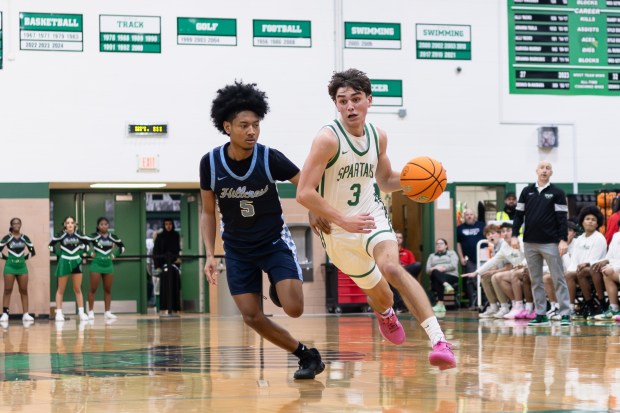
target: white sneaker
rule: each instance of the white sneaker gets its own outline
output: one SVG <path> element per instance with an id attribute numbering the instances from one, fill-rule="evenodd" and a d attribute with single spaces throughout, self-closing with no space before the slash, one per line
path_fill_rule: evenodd
<path id="1" fill-rule="evenodd" d="M 88 321 L 89 318 L 87 314 L 85 313 L 79 313 L 79 320 L 82 321 Z"/>
<path id="2" fill-rule="evenodd" d="M 34 321 L 34 318 L 28 313 L 24 313 L 22 317 L 22 321 Z"/>
<path id="3" fill-rule="evenodd" d="M 550 319 L 555 315 L 559 314 L 559 308 L 554 306 L 546 313 L 548 318 Z"/>
<path id="4" fill-rule="evenodd" d="M 57 311 L 55 317 L 55 321 L 65 321 L 65 319 L 63 313 L 61 311 Z"/>
<path id="5" fill-rule="evenodd" d="M 502 318 L 507 319 L 515 319 L 517 315 L 521 313 L 523 309 L 524 308 L 518 308 L 515 306 Z"/>
<path id="6" fill-rule="evenodd" d="M 118 321 L 118 319 L 104 319 L 104 324 L 106 325 L 110 325 Z"/>
<path id="7" fill-rule="evenodd" d="M 95 315 L 94 310 L 90 310 L 89 312 L 88 310 L 88 318 L 89 320 L 93 320 L 95 319 Z"/>
<path id="8" fill-rule="evenodd" d="M 112 311 L 106 311 L 104 314 L 104 318 L 110 320 L 114 320 L 118 318 L 117 316 L 112 313 L 110 312 Z"/>
<path id="9" fill-rule="evenodd" d="M 505 315 L 506 315 L 511 311 L 506 307 L 500 307 L 499 311 L 494 314 L 493 317 L 499 319 L 503 319 Z"/>
<path id="10" fill-rule="evenodd" d="M 444 286 L 444 293 L 447 294 L 452 294 L 454 292 L 454 288 L 448 283 L 445 283 Z"/>
<path id="11" fill-rule="evenodd" d="M 0 322 L 8 322 L 9 318 L 9 314 L 7 313 L 3 313 L 1 317 L 0 315 Z"/>
<path id="12" fill-rule="evenodd" d="M 491 307 L 488 307 L 486 311 L 482 313 L 479 314 L 479 318 L 493 318 L 494 314 L 499 310 L 492 310 Z"/>

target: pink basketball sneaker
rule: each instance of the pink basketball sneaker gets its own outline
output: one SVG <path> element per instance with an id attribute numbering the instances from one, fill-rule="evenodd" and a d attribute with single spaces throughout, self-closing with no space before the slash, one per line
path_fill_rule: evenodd
<path id="1" fill-rule="evenodd" d="M 429 360 L 430 364 L 437 367 L 441 370 L 451 369 L 456 367 L 456 363 L 454 355 L 451 348 L 451 344 L 444 341 L 440 341 L 434 345 L 432 351 L 429 355 Z"/>
<path id="2" fill-rule="evenodd" d="M 387 317 L 382 316 L 381 314 L 375 311 L 379 324 L 381 335 L 387 340 L 394 344 L 398 345 L 402 344 L 405 340 L 405 333 L 403 328 L 392 308 L 390 312 Z"/>
<path id="3" fill-rule="evenodd" d="M 515 319 L 527 319 L 530 313 L 528 310 L 524 309 L 518 313 L 515 317 Z"/>

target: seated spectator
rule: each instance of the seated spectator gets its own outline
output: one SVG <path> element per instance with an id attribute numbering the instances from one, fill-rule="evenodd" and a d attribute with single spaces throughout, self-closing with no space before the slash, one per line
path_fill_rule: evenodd
<path id="1" fill-rule="evenodd" d="M 514 319 L 523 319 L 532 320 L 536 318 L 536 312 L 534 307 L 533 296 L 531 285 L 531 281 L 528 269 L 526 265 L 525 259 L 523 264 L 514 268 L 512 273 L 513 277 L 511 284 L 515 303 L 521 303 L 525 299 L 525 306 L 520 313 L 514 315 Z"/>
<path id="2" fill-rule="evenodd" d="M 614 235 L 619 230 L 620 212 L 620 195 L 613 200 L 612 206 L 612 214 L 608 218 L 606 224 L 606 229 L 605 236 L 608 246 L 609 246 Z"/>
<path id="3" fill-rule="evenodd" d="M 575 240 L 575 244 L 574 251 L 571 257 L 571 262 L 566 275 L 567 283 L 573 283 L 576 278 L 583 293 L 584 302 L 576 316 L 587 318 L 594 318 L 594 316 L 603 312 L 604 296 L 605 293 L 604 284 L 601 273 L 593 273 L 591 270 L 591 265 L 605 257 L 606 251 L 606 241 L 604 237 L 597 229 L 603 224 L 603 217 L 598 207 L 594 206 L 583 207 L 580 214 L 578 222 L 585 232 Z M 594 283 L 598 300 L 593 299 L 590 283 L 591 279 Z"/>
<path id="4" fill-rule="evenodd" d="M 506 221 L 500 225 L 501 236 L 504 242 L 499 252 L 494 258 L 501 258 L 508 262 L 511 266 L 510 270 L 500 271 L 492 275 L 492 284 L 501 305 L 500 310 L 493 316 L 496 318 L 514 319 L 523 312 L 523 294 L 519 294 L 516 299 L 512 286 L 513 280 L 521 281 L 518 288 L 522 289 L 522 277 L 525 275 L 523 269 L 525 258 L 522 251 L 514 249 L 510 244 L 512 233 L 512 223 Z M 515 277 L 514 271 L 521 271 L 520 278 Z M 512 302 L 512 307 L 509 311 L 511 300 Z"/>
<path id="5" fill-rule="evenodd" d="M 399 231 L 395 231 L 399 249 L 399 260 L 401 265 L 415 278 L 420 282 L 421 268 L 421 263 L 417 262 L 415 257 L 412 251 L 403 247 L 403 234 Z"/>
<path id="6" fill-rule="evenodd" d="M 492 276 L 497 272 L 510 269 L 512 265 L 504 258 L 509 252 L 497 256 L 502 247 L 513 249 L 501 239 L 499 227 L 494 224 L 489 224 L 484 229 L 484 234 L 489 242 L 493 249 L 492 258 L 485 263 L 479 268 L 473 272 L 461 275 L 464 277 L 474 278 L 480 275 L 481 284 L 489 303 L 487 310 L 479 315 L 482 318 L 492 318 L 500 309 L 498 305 L 498 298 L 492 283 Z M 506 315 L 510 309 L 508 308 L 506 312 L 506 304 L 502 309 Z"/>
<path id="7" fill-rule="evenodd" d="M 399 249 L 399 259 L 400 263 L 405 269 L 411 275 L 421 284 L 421 263 L 417 262 L 412 251 L 403 247 L 404 238 L 402 232 L 396 230 L 395 233 Z M 392 291 L 394 296 L 394 308 L 396 312 L 401 313 L 407 312 L 408 310 L 399 293 L 394 287 L 390 285 Z"/>
<path id="8" fill-rule="evenodd" d="M 435 244 L 435 253 L 429 255 L 426 265 L 426 271 L 430 278 L 432 290 L 438 298 L 433 310 L 438 313 L 445 313 L 444 294 L 455 292 L 452 284 L 458 281 L 458 257 L 455 251 L 448 249 L 448 244 L 445 239 L 439 238 Z"/>
<path id="9" fill-rule="evenodd" d="M 620 321 L 620 307 L 618 299 L 618 285 L 620 282 L 620 233 L 616 232 L 613 236 L 607 253 L 604 260 L 597 262 L 592 265 L 592 272 L 602 273 L 604 277 L 604 281 L 609 300 L 609 308 L 605 313 L 601 314 L 595 315 L 595 320 L 608 321 Z"/>

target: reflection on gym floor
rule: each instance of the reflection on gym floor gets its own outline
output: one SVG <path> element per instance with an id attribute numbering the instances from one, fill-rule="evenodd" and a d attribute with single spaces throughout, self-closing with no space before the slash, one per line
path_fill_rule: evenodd
<path id="1" fill-rule="evenodd" d="M 240 317 L 217 317 L 185 315 L 176 321 L 137 316 L 122 316 L 113 323 L 68 321 L 61 323 L 39 321 L 26 327 L 18 320 L 0 329 L 0 411 L 38 412 L 193 412 L 497 412 L 620 411 L 620 327 L 613 323 L 585 323 L 564 327 L 527 327 L 525 321 L 479 320 L 475 312 L 461 311 L 450 314 L 440 322 L 454 348 L 458 363 L 457 369 L 441 372 L 428 364 L 429 345 L 425 333 L 411 316 L 400 316 L 408 337 L 403 346 L 390 345 L 381 338 L 375 319 L 370 315 L 305 316 L 300 319 L 274 318 L 306 344 L 319 348 L 327 365 L 326 370 L 313 381 L 293 381 L 292 376 L 297 367 L 296 359 L 261 339 L 244 325 Z"/>

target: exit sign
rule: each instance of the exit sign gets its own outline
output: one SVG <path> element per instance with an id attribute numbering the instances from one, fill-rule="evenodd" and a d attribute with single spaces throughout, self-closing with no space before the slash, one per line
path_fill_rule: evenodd
<path id="1" fill-rule="evenodd" d="M 145 156 L 141 155 L 137 155 L 138 165 L 138 172 L 159 172 L 159 155 L 147 155 Z"/>

